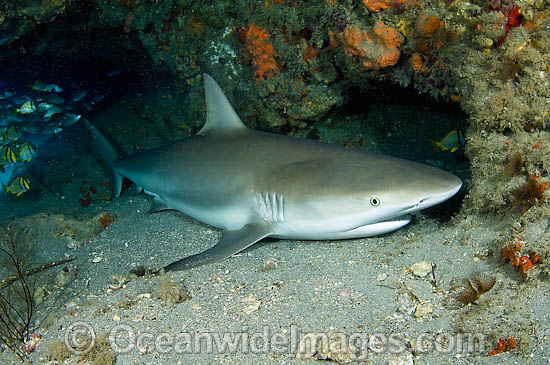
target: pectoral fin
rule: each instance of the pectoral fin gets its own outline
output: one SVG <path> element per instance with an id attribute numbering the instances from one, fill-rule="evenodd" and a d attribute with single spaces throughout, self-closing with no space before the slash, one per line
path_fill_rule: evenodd
<path id="1" fill-rule="evenodd" d="M 184 270 L 204 265 L 221 261 L 243 250 L 273 233 L 272 228 L 268 225 L 264 223 L 251 223 L 246 225 L 242 229 L 235 231 L 224 231 L 222 237 L 218 243 L 209 249 L 198 254 L 192 255 L 170 264 L 163 269 L 166 271 L 175 271 Z"/>

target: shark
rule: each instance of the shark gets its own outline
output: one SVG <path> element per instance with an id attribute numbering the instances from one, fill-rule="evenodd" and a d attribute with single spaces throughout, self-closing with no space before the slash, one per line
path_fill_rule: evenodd
<path id="1" fill-rule="evenodd" d="M 207 73 L 203 74 L 206 109 L 206 121 L 197 135 L 176 142 L 170 145 L 122 157 L 102 133 L 89 122 L 85 122 L 108 163 L 113 175 L 112 196 L 119 197 L 124 177 L 136 184 L 140 190 L 154 197 L 151 213 L 170 209 L 179 211 L 195 219 L 223 230 L 221 237 L 215 245 L 205 251 L 187 256 L 164 267 L 165 271 L 184 270 L 221 261 L 268 237 L 283 239 L 316 240 L 352 239 L 384 234 L 401 228 L 411 222 L 411 214 L 443 202 L 457 193 L 463 182 L 451 173 L 420 163 L 334 144 L 253 130 L 244 124 L 215 80 Z"/>

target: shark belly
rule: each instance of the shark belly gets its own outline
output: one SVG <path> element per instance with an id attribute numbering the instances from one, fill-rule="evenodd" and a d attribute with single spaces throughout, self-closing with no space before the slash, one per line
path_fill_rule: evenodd
<path id="1" fill-rule="evenodd" d="M 338 229 L 338 227 L 329 227 L 326 225 L 305 225 L 298 222 L 288 222 L 274 226 L 274 232 L 271 236 L 275 238 L 288 239 L 313 240 L 328 240 L 349 239 L 376 236 L 394 231 L 410 223 L 411 216 L 404 216 L 384 221 L 367 224 L 351 229 Z"/>

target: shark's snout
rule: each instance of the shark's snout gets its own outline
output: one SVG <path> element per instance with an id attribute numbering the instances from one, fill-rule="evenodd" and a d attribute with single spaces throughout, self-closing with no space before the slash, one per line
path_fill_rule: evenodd
<path id="1" fill-rule="evenodd" d="M 428 208 L 443 202 L 447 200 L 453 196 L 459 191 L 462 186 L 462 181 L 457 177 L 453 175 L 449 174 L 449 178 L 440 188 L 434 189 L 433 193 L 421 199 L 416 205 L 413 211 L 416 211 Z"/>

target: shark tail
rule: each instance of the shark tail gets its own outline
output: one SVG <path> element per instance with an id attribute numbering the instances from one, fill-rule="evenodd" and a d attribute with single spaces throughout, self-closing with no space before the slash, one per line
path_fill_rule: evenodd
<path id="1" fill-rule="evenodd" d="M 119 197 L 121 193 L 122 188 L 123 176 L 116 171 L 114 167 L 114 163 L 118 160 L 120 156 L 118 152 L 102 133 L 93 125 L 86 119 L 82 118 L 86 126 L 99 146 L 101 153 L 107 162 L 111 170 L 113 177 L 112 193 L 111 197 Z"/>

